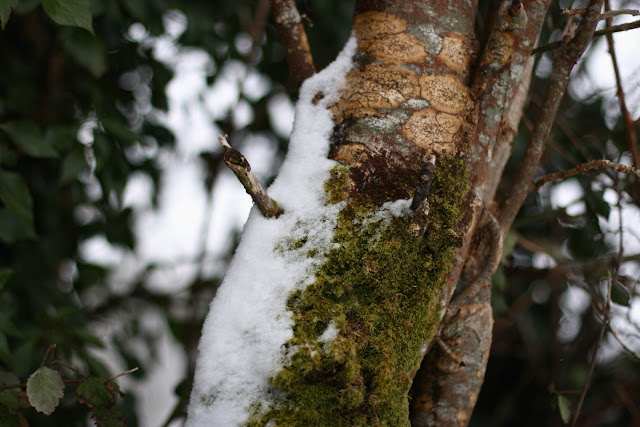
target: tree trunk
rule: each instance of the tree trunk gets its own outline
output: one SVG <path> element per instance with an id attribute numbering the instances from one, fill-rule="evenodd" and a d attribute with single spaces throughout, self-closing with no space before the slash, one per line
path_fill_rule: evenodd
<path id="1" fill-rule="evenodd" d="M 302 87 L 298 121 L 305 103 L 331 111 L 332 126 L 327 151 L 331 173 L 324 182 L 326 225 L 333 230 L 327 242 L 313 247 L 315 229 L 309 217 L 298 217 L 288 225 L 293 238 L 264 249 L 286 257 L 303 251 L 313 267 L 281 298 L 290 319 L 276 316 L 291 332 L 274 338 L 277 368 L 265 368 L 254 375 L 266 377 L 250 387 L 233 375 L 233 349 L 221 353 L 210 349 L 235 345 L 220 333 L 217 338 L 206 338 L 233 323 L 221 312 L 237 299 L 252 298 L 274 284 L 266 283 L 242 292 L 235 273 L 228 273 L 205 326 L 190 409 L 191 425 L 213 420 L 252 425 L 381 425 L 467 425 L 482 383 L 491 340 L 490 280 L 501 254 L 501 228 L 494 218 L 492 199 L 514 137 L 511 131 L 519 120 L 522 102 L 509 109 L 525 75 L 532 70 L 527 64 L 549 4 L 548 0 L 505 3 L 494 14 L 484 33 L 476 36 L 476 1 L 441 2 L 384 0 L 357 0 L 352 29 L 357 44 L 351 54 L 352 63 L 337 94 L 312 79 Z M 263 223 L 265 228 L 284 223 L 296 208 L 287 206 L 285 191 L 277 181 L 269 192 L 284 212 L 281 217 Z M 253 268 L 248 247 L 264 243 L 247 226 L 235 263 Z M 268 339 L 255 334 L 250 327 L 239 326 L 240 352 L 254 352 L 253 342 Z M 200 379 L 225 368 L 230 372 L 227 381 Z M 261 360 L 247 356 L 244 366 Z M 310 149 L 311 140 L 306 146 L 291 151 Z"/>

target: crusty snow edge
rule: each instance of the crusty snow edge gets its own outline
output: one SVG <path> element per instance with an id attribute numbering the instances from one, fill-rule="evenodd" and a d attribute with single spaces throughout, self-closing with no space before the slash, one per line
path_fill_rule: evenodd
<path id="1" fill-rule="evenodd" d="M 283 362 L 282 345 L 293 336 L 291 314 L 285 306 L 290 291 L 313 282 L 319 257 L 306 257 L 308 249 L 315 248 L 321 254 L 329 249 L 341 204 L 327 204 L 323 185 L 336 163 L 328 159 L 329 140 L 334 124 L 333 118 L 327 106 L 336 102 L 344 85 L 344 77 L 352 67 L 352 58 L 356 49 L 356 40 L 352 36 L 336 60 L 324 70 L 306 81 L 301 88 L 288 153 L 277 178 L 268 191 L 285 212 L 277 219 L 265 219 L 254 206 L 244 229 L 242 240 L 214 300 L 204 324 L 188 413 L 187 426 L 231 426 L 245 424 L 249 417 L 251 404 L 263 403 L 263 408 L 268 407 L 267 380 L 278 372 Z M 320 90 L 325 95 L 316 106 L 311 101 Z M 300 249 L 292 249 L 292 242 L 306 242 Z"/>

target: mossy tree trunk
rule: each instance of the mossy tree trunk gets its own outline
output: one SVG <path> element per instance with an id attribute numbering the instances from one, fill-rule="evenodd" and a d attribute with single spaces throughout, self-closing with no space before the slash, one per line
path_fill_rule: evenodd
<path id="1" fill-rule="evenodd" d="M 415 355 L 415 349 L 429 350 L 411 389 L 411 422 L 415 425 L 467 425 L 483 380 L 491 339 L 492 322 L 489 281 L 501 252 L 501 232 L 491 214 L 493 195 L 514 138 L 511 129 L 517 124 L 523 103 L 514 103 L 514 110 L 507 114 L 520 85 L 526 83 L 527 63 L 549 4 L 547 0 L 506 3 L 493 12 L 491 24 L 478 34 L 475 24 L 477 2 L 459 1 L 442 2 L 383 0 L 358 0 L 356 6 L 352 29 L 359 41 L 354 70 L 347 75 L 347 86 L 339 102 L 332 107 L 336 123 L 329 157 L 343 165 L 334 171 L 334 185 L 330 186 L 333 201 L 346 200 L 345 212 L 380 208 L 385 203 L 413 197 L 414 212 L 401 245 L 412 248 L 423 262 L 407 262 L 404 246 L 390 255 L 390 263 L 430 271 L 429 277 L 403 283 L 384 281 L 378 286 L 388 286 L 408 299 L 392 314 L 405 320 L 389 327 L 377 322 L 374 334 L 386 336 L 402 349 L 392 357 L 380 357 L 378 364 L 408 357 L 412 360 L 404 366 L 394 365 L 388 379 L 408 387 L 423 353 Z M 375 380 L 362 401 L 378 401 Z M 356 351 L 369 352 L 375 339 L 359 344 Z M 402 291 L 413 286 L 430 288 L 428 293 Z M 362 231 L 354 227 L 352 239 L 357 242 Z M 398 326 L 409 331 L 402 335 L 393 330 Z M 387 305 L 385 301 L 371 301 L 372 306 Z M 376 415 L 363 415 L 364 419 L 377 421 Z M 400 394 L 399 401 L 406 403 L 407 394 Z M 357 314 L 352 316 L 354 325 L 360 324 Z M 367 264 L 360 264 L 366 277 Z M 417 229 L 419 244 L 413 241 Z M 368 379 L 382 374 L 371 372 Z"/>
<path id="2" fill-rule="evenodd" d="M 592 0 L 576 32 L 563 40 L 553 72 L 549 91 L 517 178 L 505 198 L 493 200 L 516 133 L 532 69 L 531 54 L 549 6 L 549 0 L 499 1 L 483 20 L 476 17 L 478 1 L 357 0 L 351 29 L 358 46 L 340 98 L 328 106 L 335 119 L 328 157 L 337 163 L 324 185 L 328 204 L 340 208 L 331 246 L 313 276 L 314 281 L 289 295 L 287 307 L 293 318 L 292 338 L 283 344 L 284 363 L 276 375 L 268 379 L 273 403 L 256 402 L 249 425 L 467 425 L 483 381 L 491 340 L 490 280 L 502 253 L 502 233 L 507 230 L 530 187 L 531 178 L 573 66 L 593 34 L 602 2 Z M 290 63 L 310 62 L 306 38 L 297 44 L 290 34 L 284 38 Z M 272 1 L 276 14 L 284 10 L 279 22 L 301 28 L 293 0 Z M 308 257 L 317 256 L 302 240 L 278 248 L 285 251 L 308 250 Z M 324 92 L 316 91 L 312 103 L 326 103 Z"/>

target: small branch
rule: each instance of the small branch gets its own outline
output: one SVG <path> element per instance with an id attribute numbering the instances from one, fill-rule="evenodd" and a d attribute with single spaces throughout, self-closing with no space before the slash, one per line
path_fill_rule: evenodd
<path id="1" fill-rule="evenodd" d="M 1 385 L 0 386 L 0 391 L 15 389 L 20 388 L 26 388 L 28 384 L 24 383 L 17 383 L 19 384 Z"/>
<path id="2" fill-rule="evenodd" d="M 251 170 L 251 167 L 246 158 L 238 151 L 232 148 L 227 140 L 227 135 L 223 136 L 219 136 L 218 140 L 225 149 L 224 158 L 225 163 L 234 173 L 244 187 L 247 193 L 251 196 L 263 215 L 268 218 L 277 217 L 281 215 L 282 211 L 274 200 L 270 198 L 265 190 Z"/>
<path id="3" fill-rule="evenodd" d="M 636 130 L 632 119 L 626 104 L 625 95 L 623 87 L 614 44 L 613 36 L 609 33 L 606 38 L 613 67 L 616 80 L 617 94 L 619 101 L 620 110 L 624 123 L 628 147 L 632 155 L 633 164 L 636 168 L 640 167 L 640 156 L 638 152 Z M 612 20 L 609 16 L 606 20 L 606 28 L 611 28 Z M 609 1 L 605 0 L 605 9 L 609 10 Z"/>
<path id="4" fill-rule="evenodd" d="M 612 285 L 612 278 L 609 276 L 607 291 L 606 303 L 604 309 L 602 322 L 603 322 L 601 330 L 592 355 L 592 359 L 589 370 L 588 376 L 580 397 L 572 422 L 572 427 L 576 425 L 578 419 L 587 393 L 590 386 L 591 381 L 597 360 L 598 351 L 603 340 L 605 332 L 609 326 L 610 314 L 611 289 Z"/>
<path id="5" fill-rule="evenodd" d="M 613 26 L 600 30 L 594 32 L 593 38 L 599 37 L 607 34 L 611 34 L 624 31 L 635 29 L 640 27 L 640 20 L 638 21 Z M 531 54 L 535 55 L 559 48 L 563 43 L 562 39 L 558 41 L 554 42 L 543 45 L 534 49 Z"/>
<path id="6" fill-rule="evenodd" d="M 120 373 L 109 378 L 107 379 L 110 381 L 122 376 L 135 372 L 140 368 L 136 367 L 127 371 Z"/>
<path id="7" fill-rule="evenodd" d="M 554 57 L 553 69 L 545 95 L 540 116 L 536 122 L 519 169 L 510 187 L 505 193 L 505 197 L 500 206 L 499 221 L 502 231 L 509 229 L 530 189 L 530 184 L 544 150 L 545 142 L 548 138 L 567 86 L 572 69 L 581 57 L 593 36 L 604 0 L 591 0 L 588 7 L 588 11 L 580 21 L 575 37 L 564 43 Z"/>
<path id="8" fill-rule="evenodd" d="M 640 354 L 636 351 L 635 351 L 625 344 L 613 327 L 609 324 L 609 330 L 621 346 L 631 355 L 635 358 L 635 359 L 640 360 Z"/>
<path id="9" fill-rule="evenodd" d="M 631 167 L 606 160 L 594 160 L 580 165 L 574 168 L 561 172 L 548 174 L 541 177 L 531 184 L 530 190 L 531 192 L 539 190 L 543 185 L 549 182 L 553 182 L 563 180 L 576 175 L 583 174 L 591 170 L 599 170 L 601 169 L 612 170 L 619 173 L 632 173 L 639 177 L 640 177 L 640 171 L 635 167 Z"/>
<path id="10" fill-rule="evenodd" d="M 301 83 L 306 79 L 315 74 L 315 69 L 306 33 L 294 0 L 270 0 L 274 14 L 275 22 L 281 37 L 285 50 L 286 58 L 296 89 L 300 87 Z"/>
<path id="11" fill-rule="evenodd" d="M 76 369 L 69 365 L 61 361 L 57 360 L 53 360 L 52 359 L 51 364 L 58 364 L 65 367 L 79 375 L 84 378 L 86 378 L 86 375 L 84 375 Z"/>
<path id="12" fill-rule="evenodd" d="M 599 20 L 603 20 L 611 18 L 617 16 L 621 15 L 625 15 L 640 16 L 640 11 L 632 9 L 621 9 L 617 10 L 609 10 L 601 14 Z M 564 15 L 571 16 L 583 14 L 585 13 L 586 9 L 561 9 L 561 13 Z"/>
<path id="13" fill-rule="evenodd" d="M 56 344 L 52 344 L 48 346 L 48 347 L 41 363 L 40 367 L 41 369 L 44 365 L 50 352 L 51 352 L 56 348 Z"/>

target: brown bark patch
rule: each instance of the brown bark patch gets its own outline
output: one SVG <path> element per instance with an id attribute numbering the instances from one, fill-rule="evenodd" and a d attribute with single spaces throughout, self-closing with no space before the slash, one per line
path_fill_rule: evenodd
<path id="1" fill-rule="evenodd" d="M 514 48 L 515 40 L 513 34 L 508 32 L 494 32 L 489 39 L 487 43 L 485 55 L 483 55 L 482 66 L 492 65 L 497 67 L 501 67 L 508 63 L 514 53 L 515 47 Z"/>
<path id="2" fill-rule="evenodd" d="M 405 32 L 407 28 L 407 22 L 387 13 L 371 11 L 359 15 L 354 18 L 352 28 L 355 32 L 356 36 L 359 41 L 367 40 L 392 34 L 396 34 Z"/>
<path id="3" fill-rule="evenodd" d="M 459 114 L 466 110 L 471 103 L 469 96 L 469 88 L 452 75 L 424 75 L 420 77 L 420 82 L 422 97 L 430 102 L 431 106 L 439 111 L 451 114 Z"/>
<path id="4" fill-rule="evenodd" d="M 388 63 L 397 64 L 413 63 L 423 61 L 426 56 L 426 52 L 422 44 L 412 36 L 404 33 L 390 35 L 370 42 L 366 47 L 366 51 Z"/>
<path id="5" fill-rule="evenodd" d="M 384 65 L 372 64 L 350 72 L 346 77 L 346 89 L 337 104 L 330 109 L 334 112 L 336 122 L 348 117 L 362 117 L 376 114 L 376 109 L 387 108 L 392 108 L 409 99 L 419 96 L 418 76 L 412 71 L 395 65 Z"/>
<path id="6" fill-rule="evenodd" d="M 454 34 L 453 35 L 445 37 L 442 42 L 442 48 L 438 56 L 439 59 L 443 62 L 453 71 L 457 73 L 468 73 L 471 61 L 471 55 L 467 40 L 460 35 Z"/>
<path id="7" fill-rule="evenodd" d="M 457 148 L 454 142 L 454 136 L 460 128 L 463 122 L 463 117 L 438 111 L 432 108 L 428 108 L 416 112 L 407 120 L 402 129 L 403 135 L 417 146 L 431 152 L 447 155 L 452 155 L 457 152 Z"/>

